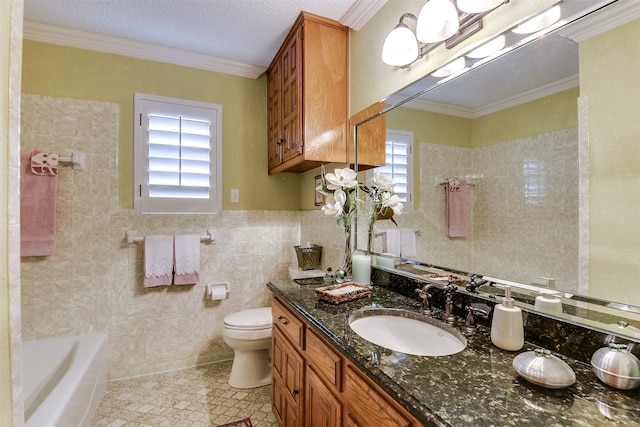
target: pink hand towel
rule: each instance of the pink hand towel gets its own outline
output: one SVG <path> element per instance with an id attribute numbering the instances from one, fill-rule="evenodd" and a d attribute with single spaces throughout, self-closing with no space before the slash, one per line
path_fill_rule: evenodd
<path id="1" fill-rule="evenodd" d="M 31 153 L 21 153 L 20 164 L 20 218 L 21 240 L 21 256 L 46 256 L 53 255 L 55 247 L 56 206 L 57 192 L 57 175 L 36 175 L 32 173 L 31 164 Z"/>
<path id="2" fill-rule="evenodd" d="M 394 228 L 386 229 L 383 238 L 383 252 L 385 253 L 392 254 L 397 257 L 401 257 L 402 239 L 400 230 Z"/>
<path id="3" fill-rule="evenodd" d="M 171 285 L 173 277 L 174 256 L 173 247 L 173 236 L 161 235 L 156 236 L 146 236 L 144 239 L 144 268 L 145 272 L 144 279 L 144 287 L 151 287 Z"/>
<path id="4" fill-rule="evenodd" d="M 193 284 L 197 283 L 199 279 L 200 257 L 200 235 L 176 235 L 174 238 L 174 285 Z"/>
<path id="5" fill-rule="evenodd" d="M 445 219 L 446 235 L 449 237 L 465 237 L 467 234 L 467 184 L 466 180 L 461 180 L 455 179 L 449 179 L 446 185 L 446 206 Z"/>

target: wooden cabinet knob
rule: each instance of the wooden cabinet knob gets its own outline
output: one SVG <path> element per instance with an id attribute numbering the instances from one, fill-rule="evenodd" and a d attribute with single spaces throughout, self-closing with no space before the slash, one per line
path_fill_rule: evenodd
<path id="1" fill-rule="evenodd" d="M 294 397 L 299 394 L 299 391 L 297 389 L 293 389 L 291 392 L 292 397 Z"/>
<path id="2" fill-rule="evenodd" d="M 277 319 L 278 321 L 284 325 L 288 325 L 289 321 L 284 317 L 283 316 L 279 316 Z"/>

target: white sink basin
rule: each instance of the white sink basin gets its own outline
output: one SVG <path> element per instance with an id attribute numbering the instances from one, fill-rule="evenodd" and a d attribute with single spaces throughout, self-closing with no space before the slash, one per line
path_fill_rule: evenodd
<path id="1" fill-rule="evenodd" d="M 466 338 L 454 328 L 433 318 L 409 311 L 397 309 L 375 308 L 366 308 L 354 312 L 349 319 L 349 324 L 352 330 L 367 341 L 385 348 L 407 354 L 422 356 L 442 356 L 455 354 L 463 350 L 467 344 Z"/>

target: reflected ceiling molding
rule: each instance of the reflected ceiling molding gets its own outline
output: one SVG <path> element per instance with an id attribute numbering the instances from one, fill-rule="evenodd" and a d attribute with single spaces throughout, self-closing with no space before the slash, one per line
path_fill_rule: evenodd
<path id="1" fill-rule="evenodd" d="M 579 87 L 579 76 L 577 74 L 540 87 L 500 101 L 500 102 L 493 103 L 474 110 L 471 118 L 476 118 L 505 109 L 546 97 L 572 88 Z"/>
<path id="2" fill-rule="evenodd" d="M 422 98 L 417 98 L 404 104 L 404 107 L 465 118 L 473 119 L 525 103 L 546 97 L 553 94 L 579 86 L 579 75 L 574 75 L 540 87 L 497 102 L 486 105 L 480 108 L 468 108 L 445 103 L 432 101 Z M 393 105 L 405 99 L 403 95 L 393 95 L 385 100 L 385 103 Z"/>

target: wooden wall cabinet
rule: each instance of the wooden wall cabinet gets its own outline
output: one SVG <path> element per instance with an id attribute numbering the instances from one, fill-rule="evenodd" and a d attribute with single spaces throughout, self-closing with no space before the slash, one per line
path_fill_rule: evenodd
<path id="1" fill-rule="evenodd" d="M 348 164 L 354 164 L 355 160 L 354 141 L 355 143 L 355 125 L 377 114 L 377 117 L 359 126 L 357 130 L 358 147 L 357 158 L 358 167 L 359 171 L 386 165 L 386 114 L 379 114 L 384 108 L 384 102 L 378 102 L 356 114 L 351 117 L 349 121 L 350 135 L 350 141 L 348 145 Z"/>
<path id="2" fill-rule="evenodd" d="M 348 28 L 334 21 L 303 12 L 299 16 L 267 71 L 268 170 L 270 175 L 280 172 L 303 172 L 329 162 L 346 162 L 348 107 Z"/>
<path id="3" fill-rule="evenodd" d="M 284 306 L 278 299 L 274 298 L 272 307 L 273 319 L 272 376 L 272 406 L 275 417 L 281 427 L 339 427 L 343 426 L 378 427 L 418 427 L 423 425 L 419 422 L 346 359 L 333 347 Z"/>

